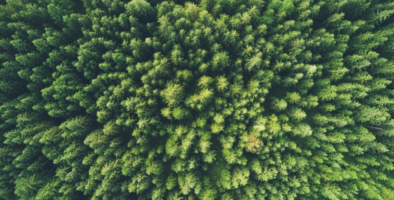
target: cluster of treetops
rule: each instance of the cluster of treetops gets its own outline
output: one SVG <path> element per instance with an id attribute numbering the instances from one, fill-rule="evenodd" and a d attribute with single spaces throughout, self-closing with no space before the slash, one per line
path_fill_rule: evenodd
<path id="1" fill-rule="evenodd" d="M 47 200 L 121 200 L 125 199 L 184 200 L 293 200 L 327 199 L 332 200 L 394 200 L 394 107 L 394 2 L 389 0 L 191 0 L 186 2 L 182 0 L 7 0 L 0 3 L 0 199 Z"/>

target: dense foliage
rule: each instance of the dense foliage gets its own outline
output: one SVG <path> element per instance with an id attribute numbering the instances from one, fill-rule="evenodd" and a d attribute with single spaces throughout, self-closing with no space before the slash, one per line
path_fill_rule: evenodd
<path id="1" fill-rule="evenodd" d="M 0 7 L 0 199 L 74 199 L 167 199 L 171 200 L 190 199 L 256 200 L 321 199 L 339 200 L 346 199 L 394 199 L 394 121 L 391 117 L 394 112 L 394 3 L 390 0 L 197 0 L 186 2 L 179 0 L 162 1 L 132 0 L 6 0 Z"/>

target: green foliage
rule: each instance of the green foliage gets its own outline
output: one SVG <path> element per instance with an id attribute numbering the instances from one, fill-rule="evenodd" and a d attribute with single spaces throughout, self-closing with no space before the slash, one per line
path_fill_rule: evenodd
<path id="1" fill-rule="evenodd" d="M 183 88 L 181 85 L 177 84 L 169 84 L 165 89 L 161 91 L 161 95 L 164 99 L 164 100 L 170 107 L 174 106 L 178 104 L 182 101 L 183 95 Z"/>
<path id="2" fill-rule="evenodd" d="M 9 0 L 0 2 L 0 153 L 0 199 L 224 199 L 369 199 L 390 200 L 394 198 L 393 170 L 394 150 L 394 100 L 394 3 L 387 0 L 330 0 L 324 1 L 302 0 L 202 0 L 198 1 L 96 0 L 82 1 L 60 0 Z"/>

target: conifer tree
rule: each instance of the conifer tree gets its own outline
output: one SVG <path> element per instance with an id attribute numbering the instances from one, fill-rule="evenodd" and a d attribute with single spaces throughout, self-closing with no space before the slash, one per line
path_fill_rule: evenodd
<path id="1" fill-rule="evenodd" d="M 274 199 L 394 199 L 393 171 L 394 147 L 393 135 L 394 93 L 394 3 L 388 0 L 329 0 L 325 1 L 303 0 L 247 0 L 243 1 L 211 0 L 190 1 L 104 0 L 79 1 L 65 0 L 8 0 L 0 3 L 0 140 L 0 199 Z"/>

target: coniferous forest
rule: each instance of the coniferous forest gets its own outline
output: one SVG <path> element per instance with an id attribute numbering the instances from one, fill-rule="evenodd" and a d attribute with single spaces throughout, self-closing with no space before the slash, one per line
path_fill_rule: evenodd
<path id="1" fill-rule="evenodd" d="M 0 199 L 47 200 L 121 200 L 125 199 L 184 200 L 362 200 L 394 200 L 394 34 L 394 2 L 390 0 L 190 0 L 186 2 L 182 0 L 2 0 L 0 7 Z"/>

